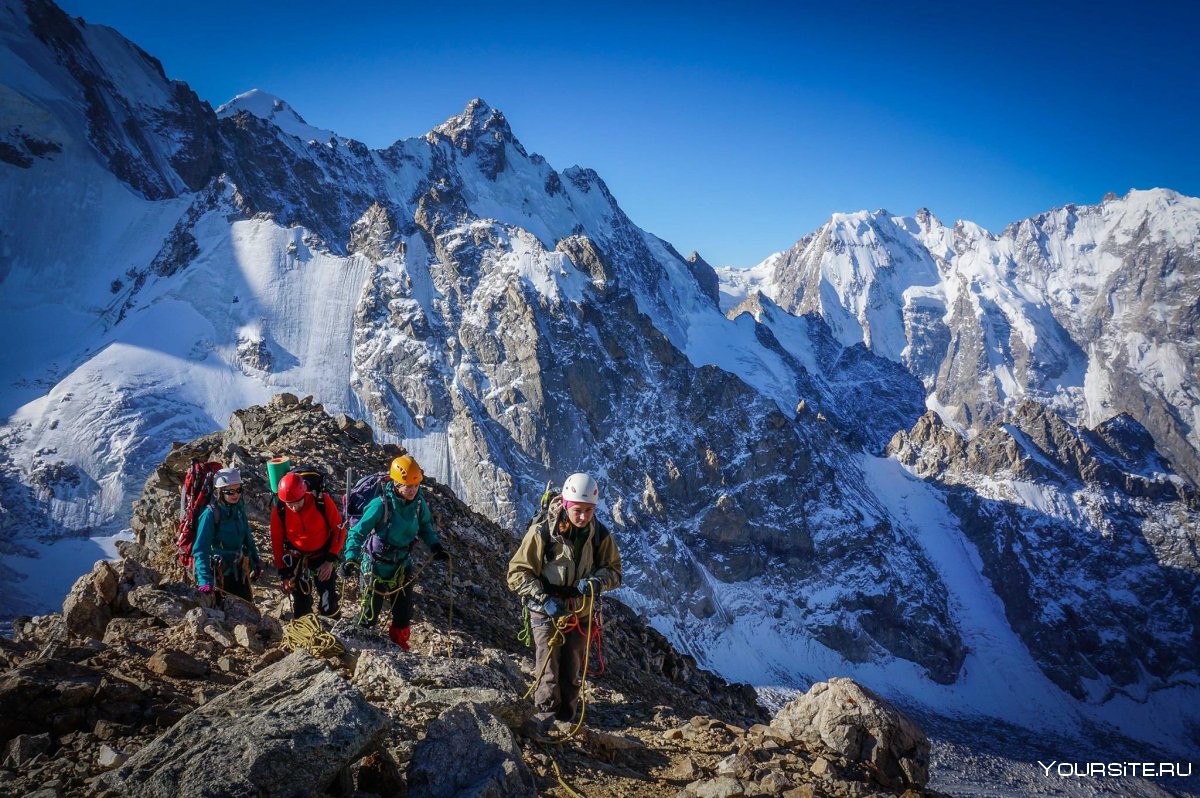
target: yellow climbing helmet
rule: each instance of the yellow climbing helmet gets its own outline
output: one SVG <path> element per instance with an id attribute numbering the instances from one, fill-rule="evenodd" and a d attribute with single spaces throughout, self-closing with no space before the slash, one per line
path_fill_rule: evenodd
<path id="1" fill-rule="evenodd" d="M 395 458 L 391 463 L 390 472 L 391 479 L 398 483 L 406 485 L 416 485 L 421 483 L 423 479 L 423 472 L 414 458 L 408 455 Z"/>

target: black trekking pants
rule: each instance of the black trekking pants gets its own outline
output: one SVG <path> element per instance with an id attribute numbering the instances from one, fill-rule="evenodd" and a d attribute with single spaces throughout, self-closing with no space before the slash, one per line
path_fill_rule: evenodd
<path id="1" fill-rule="evenodd" d="M 336 617 L 339 609 L 339 595 L 337 585 L 337 569 L 333 569 L 328 580 L 319 580 L 316 568 L 311 567 L 297 574 L 297 578 L 292 591 L 293 617 L 298 618 L 313 612 L 315 594 L 319 615 Z"/>
<path id="2" fill-rule="evenodd" d="M 370 627 L 377 621 L 385 601 L 391 599 L 391 625 L 401 629 L 411 625 L 413 605 L 412 584 L 391 596 L 384 596 L 389 591 L 385 583 L 379 583 L 374 591 L 370 591 L 369 596 L 364 596 L 363 603 L 357 621 L 360 626 Z"/>
<path id="3" fill-rule="evenodd" d="M 240 568 L 236 574 L 226 574 L 223 579 L 222 590 L 227 594 L 239 597 L 249 602 L 253 603 L 252 590 L 248 577 Z"/>

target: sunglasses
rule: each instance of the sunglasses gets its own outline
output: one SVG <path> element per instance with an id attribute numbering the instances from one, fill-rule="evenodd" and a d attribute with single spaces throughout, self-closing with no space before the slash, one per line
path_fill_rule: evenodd
<path id="1" fill-rule="evenodd" d="M 224 496 L 230 496 L 237 495 L 242 493 L 242 488 L 238 487 L 236 488 L 223 489 L 219 492 Z"/>

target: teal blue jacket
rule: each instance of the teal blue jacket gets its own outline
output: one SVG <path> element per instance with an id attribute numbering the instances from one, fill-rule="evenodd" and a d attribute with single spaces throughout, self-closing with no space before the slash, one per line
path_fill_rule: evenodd
<path id="1" fill-rule="evenodd" d="M 367 505 L 360 520 L 349 531 L 344 551 L 347 562 L 362 557 L 362 547 L 368 536 L 373 532 L 383 540 L 385 548 L 382 555 L 375 560 L 374 569 L 376 576 L 388 580 L 401 568 L 408 569 L 411 564 L 410 548 L 418 536 L 430 547 L 441 542 L 433 526 L 431 514 L 424 496 L 424 487 L 419 488 L 415 497 L 410 501 L 406 501 L 396 494 L 393 487 L 395 483 L 388 481 L 383 494 L 371 500 Z M 386 528 L 382 528 L 385 500 L 390 506 L 390 515 Z M 361 564 L 365 568 L 367 563 L 363 560 Z"/>
<path id="2" fill-rule="evenodd" d="M 198 522 L 198 529 L 192 551 L 198 585 L 215 585 L 211 557 L 221 556 L 224 578 L 231 578 L 238 572 L 243 556 L 250 557 L 252 570 L 260 565 L 260 559 L 250 529 L 243 502 L 239 500 L 236 504 L 230 505 L 226 503 L 211 505 L 203 511 Z"/>

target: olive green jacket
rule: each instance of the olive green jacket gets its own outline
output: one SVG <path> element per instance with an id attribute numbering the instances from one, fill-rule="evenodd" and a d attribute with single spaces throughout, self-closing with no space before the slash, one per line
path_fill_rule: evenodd
<path id="1" fill-rule="evenodd" d="M 558 534 L 557 530 L 560 518 L 565 518 L 561 505 L 561 499 L 557 497 L 552 500 L 544 519 L 534 519 L 509 564 L 507 579 L 509 588 L 523 598 L 539 604 L 547 600 L 546 584 L 558 586 L 575 586 L 580 580 L 595 577 L 601 581 L 600 590 L 611 590 L 621 586 L 622 570 L 620 555 L 614 538 L 595 516 L 586 528 L 588 532 L 576 558 L 574 547 L 568 539 Z"/>

